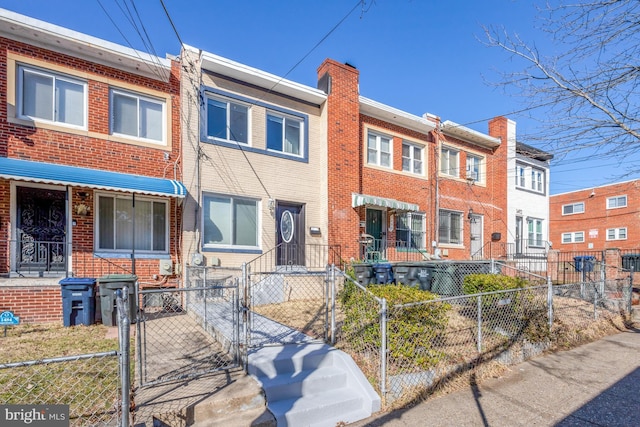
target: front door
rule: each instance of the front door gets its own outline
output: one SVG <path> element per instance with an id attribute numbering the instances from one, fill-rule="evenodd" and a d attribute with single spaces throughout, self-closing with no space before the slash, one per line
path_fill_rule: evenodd
<path id="1" fill-rule="evenodd" d="M 470 220 L 470 237 L 471 241 L 470 245 L 471 257 L 473 259 L 482 259 L 483 242 L 482 227 L 483 229 L 482 219 L 481 215 L 472 214 Z"/>
<path id="2" fill-rule="evenodd" d="M 385 235 L 385 230 L 383 221 L 384 219 L 382 210 L 372 209 L 366 209 L 366 221 L 365 230 L 366 234 L 372 236 L 374 240 L 372 249 L 382 256 L 383 246 L 383 239 Z"/>
<path id="3" fill-rule="evenodd" d="M 515 240 L 515 251 L 516 255 L 519 255 L 523 253 L 522 235 L 523 231 L 523 218 L 518 216 L 519 217 L 516 217 Z"/>
<path id="4" fill-rule="evenodd" d="M 16 186 L 16 272 L 41 272 L 65 271 L 66 199 L 66 191 Z"/>
<path id="5" fill-rule="evenodd" d="M 304 205 L 298 204 L 278 202 L 276 210 L 277 250 L 277 265 L 305 265 L 305 230 Z"/>

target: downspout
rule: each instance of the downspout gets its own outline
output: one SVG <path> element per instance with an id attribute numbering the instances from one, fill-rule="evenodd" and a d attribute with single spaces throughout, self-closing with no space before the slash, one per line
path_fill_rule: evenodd
<path id="1" fill-rule="evenodd" d="M 434 235 L 433 242 L 436 242 L 433 248 L 434 256 L 436 250 L 439 246 L 439 174 L 441 150 L 440 137 L 440 122 L 438 121 L 436 129 L 434 133 L 436 137 L 436 148 L 435 152 L 436 156 L 435 163 L 435 189 L 434 212 Z"/>
<path id="2" fill-rule="evenodd" d="M 133 213 L 132 236 L 132 255 L 131 253 L 132 261 L 132 274 L 136 275 L 135 247 L 136 241 L 135 242 L 136 229 L 135 224 L 136 226 L 136 221 L 135 198 L 135 193 L 136 192 L 132 193 L 132 209 Z"/>

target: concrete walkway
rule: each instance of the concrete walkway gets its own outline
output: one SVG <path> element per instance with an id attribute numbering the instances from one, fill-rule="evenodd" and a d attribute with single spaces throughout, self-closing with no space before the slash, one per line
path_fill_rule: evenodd
<path id="1" fill-rule="evenodd" d="M 572 350 L 538 357 L 524 363 L 511 367 L 509 372 L 499 378 L 491 379 L 445 396 L 432 398 L 413 407 L 384 414 L 380 413 L 368 419 L 352 424 L 357 427 L 372 426 L 510 426 L 640 426 L 640 328 L 613 335 Z"/>

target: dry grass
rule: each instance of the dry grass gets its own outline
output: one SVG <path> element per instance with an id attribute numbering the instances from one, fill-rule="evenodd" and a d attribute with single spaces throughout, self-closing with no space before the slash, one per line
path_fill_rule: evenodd
<path id="1" fill-rule="evenodd" d="M 326 313 L 325 305 L 323 300 L 314 299 L 312 300 L 298 300 L 288 301 L 280 303 L 257 306 L 253 308 L 255 312 L 268 318 L 277 321 L 294 329 L 315 338 L 323 338 L 325 329 Z M 342 318 L 341 312 L 337 316 L 336 322 L 340 322 Z"/>

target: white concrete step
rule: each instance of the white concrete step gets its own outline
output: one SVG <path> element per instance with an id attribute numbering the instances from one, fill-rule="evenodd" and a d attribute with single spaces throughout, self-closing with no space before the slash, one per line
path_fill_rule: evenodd
<path id="1" fill-rule="evenodd" d="M 282 346 L 264 347 L 249 355 L 249 371 L 262 386 L 266 396 L 267 406 L 277 421 L 278 427 L 295 426 L 335 427 L 339 423 L 349 423 L 364 419 L 380 409 L 380 399 L 350 356 L 343 352 L 324 344 L 303 344 Z"/>

